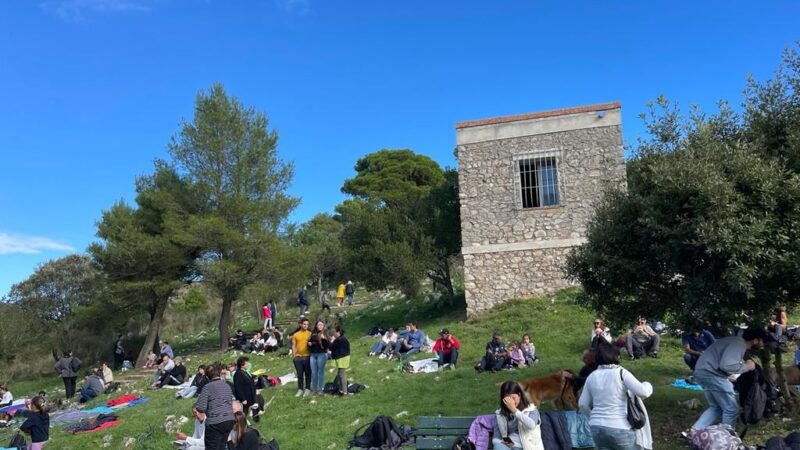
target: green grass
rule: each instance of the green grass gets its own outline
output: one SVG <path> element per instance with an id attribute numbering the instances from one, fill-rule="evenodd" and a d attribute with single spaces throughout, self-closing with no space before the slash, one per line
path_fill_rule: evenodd
<path id="1" fill-rule="evenodd" d="M 551 296 L 529 300 L 516 300 L 494 309 L 473 320 L 465 320 L 463 304 L 448 306 L 429 299 L 371 301 L 368 306 L 347 308 L 348 317 L 344 321 L 351 344 L 353 357 L 349 376 L 353 381 L 368 385 L 368 389 L 356 396 L 294 398 L 296 385 L 266 389 L 263 393 L 266 400 L 274 399 L 257 427 L 264 437 L 277 439 L 282 448 L 290 450 L 321 449 L 345 449 L 355 430 L 379 414 L 397 417 L 396 421 L 413 425 L 416 417 L 424 415 L 473 415 L 490 413 L 498 407 L 498 383 L 508 379 L 519 379 L 551 373 L 564 368 L 580 369 L 580 352 L 585 347 L 593 315 L 572 303 L 576 290 L 567 290 Z M 409 374 L 393 372 L 396 363 L 365 357 L 373 340 L 360 337 L 371 326 L 401 326 L 408 320 L 418 320 L 421 329 L 433 338 L 441 327 L 447 327 L 463 343 L 458 370 L 432 374 Z M 688 410 L 677 403 L 692 398 L 702 399 L 702 394 L 668 387 L 675 378 L 688 375 L 677 338 L 664 337 L 661 358 L 622 363 L 641 380 L 651 381 L 656 391 L 646 403 L 651 419 L 656 449 L 687 449 L 678 437 L 679 431 L 689 426 L 701 412 Z M 72 436 L 63 432 L 63 426 L 52 428 L 49 448 L 68 450 L 101 448 L 104 435 L 112 435 L 111 449 L 121 448 L 124 437 L 137 437 L 136 449 L 167 449 L 174 438 L 163 430 L 164 419 L 170 414 L 190 416 L 191 400 L 175 400 L 172 390 L 144 391 L 151 399 L 148 403 L 119 411 L 121 424 L 105 432 Z M 511 372 L 477 373 L 471 367 L 482 354 L 485 345 L 493 331 L 500 331 L 506 339 L 517 339 L 526 332 L 531 334 L 542 362 L 535 367 Z M 770 421 L 751 429 L 748 444 L 763 443 L 767 437 L 797 429 L 798 417 L 788 422 Z M 292 371 L 290 357 L 271 354 L 251 357 L 255 368 L 266 368 L 270 374 L 280 376 Z M 189 371 L 194 370 L 198 364 L 219 360 L 230 361 L 234 356 L 214 351 L 195 353 L 187 349 Z M 17 385 L 15 392 L 36 392 L 40 387 L 34 382 Z M 0 443 L 6 442 L 12 432 L 0 431 Z M 179 348 L 196 350 L 197 344 L 183 342 Z M 58 380 L 46 379 L 44 386 L 52 388 Z M 101 404 L 104 398 L 90 402 L 89 407 Z M 183 431 L 191 432 L 191 421 Z M 207 337 L 203 344 L 216 342 Z M 326 378 L 329 382 L 334 376 L 330 372 Z"/>

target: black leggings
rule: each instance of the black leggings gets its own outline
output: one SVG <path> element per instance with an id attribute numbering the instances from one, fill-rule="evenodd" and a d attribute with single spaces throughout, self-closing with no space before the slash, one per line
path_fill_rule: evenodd
<path id="1" fill-rule="evenodd" d="M 296 370 L 298 381 L 298 389 L 310 389 L 311 377 L 311 372 L 310 357 L 306 356 L 299 356 L 293 358 L 293 363 Z"/>
<path id="2" fill-rule="evenodd" d="M 66 398 L 71 398 L 75 395 L 76 391 L 76 377 L 62 377 L 65 387 L 65 392 Z"/>

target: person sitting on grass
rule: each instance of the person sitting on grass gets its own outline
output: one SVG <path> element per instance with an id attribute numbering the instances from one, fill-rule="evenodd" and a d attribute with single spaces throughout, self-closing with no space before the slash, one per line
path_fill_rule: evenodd
<path id="1" fill-rule="evenodd" d="M 269 352 L 277 350 L 281 346 L 282 337 L 281 333 L 277 330 L 272 330 L 274 331 L 268 333 L 264 343 L 264 352 Z"/>
<path id="2" fill-rule="evenodd" d="M 635 324 L 626 336 L 626 348 L 631 359 L 641 358 L 647 355 L 657 359 L 660 346 L 660 337 L 647 323 L 645 317 L 640 316 Z"/>
<path id="3" fill-rule="evenodd" d="M 167 385 L 176 386 L 182 385 L 186 378 L 186 367 L 182 363 L 182 358 L 177 356 L 174 360 L 174 367 L 160 380 L 159 387 L 162 387 Z"/>
<path id="4" fill-rule="evenodd" d="M 502 335 L 498 332 L 494 332 L 491 341 L 486 344 L 486 353 L 475 367 L 476 371 L 490 371 L 495 372 L 509 366 L 510 362 L 509 361 L 508 353 L 502 341 Z"/>
<path id="5" fill-rule="evenodd" d="M 258 450 L 260 438 L 258 431 L 248 425 L 245 412 L 236 412 L 234 415 L 234 423 L 233 428 L 228 437 L 228 450 Z"/>
<path id="6" fill-rule="evenodd" d="M 160 355 L 164 355 L 166 354 L 169 358 L 170 359 L 174 359 L 174 353 L 171 347 L 167 341 L 161 341 L 160 346 Z"/>
<path id="7" fill-rule="evenodd" d="M 385 358 L 387 354 L 390 354 L 394 347 L 398 338 L 395 332 L 394 328 L 389 328 L 383 335 L 379 341 L 378 341 L 372 346 L 368 356 L 380 355 L 381 358 Z"/>
<path id="8" fill-rule="evenodd" d="M 460 344 L 458 340 L 451 334 L 447 328 L 443 328 L 440 332 L 440 336 L 434 344 L 432 351 L 437 355 L 438 361 L 438 365 L 440 368 L 448 365 L 453 368 L 456 366 Z"/>
<path id="9" fill-rule="evenodd" d="M 238 329 L 235 336 L 229 337 L 229 346 L 237 350 L 245 351 L 248 344 L 248 339 L 242 330 Z"/>
<path id="10" fill-rule="evenodd" d="M 424 337 L 424 333 L 417 328 L 416 322 L 409 322 L 406 327 L 407 332 L 403 338 L 399 338 L 396 343 L 392 354 L 389 359 L 395 358 L 398 359 L 406 359 L 419 351 L 423 343 Z"/>
<path id="11" fill-rule="evenodd" d="M 716 341 L 716 338 L 707 330 L 694 329 L 691 333 L 686 334 L 682 339 L 682 346 L 684 350 L 683 358 L 685 363 L 694 371 L 697 362 L 702 353 Z"/>
<path id="12" fill-rule="evenodd" d="M 536 355 L 535 350 L 535 346 L 532 342 L 529 334 L 524 334 L 520 348 L 524 354 L 527 365 L 531 366 L 539 361 L 538 357 Z"/>
<path id="13" fill-rule="evenodd" d="M 192 408 L 192 412 L 195 419 L 193 433 L 190 437 L 181 431 L 177 431 L 176 436 L 177 440 L 182 442 L 178 446 L 183 450 L 204 450 L 205 448 L 204 442 L 205 426 L 205 416 L 195 408 Z"/>
<path id="14" fill-rule="evenodd" d="M 148 368 L 153 367 L 156 363 L 157 356 L 156 355 L 153 351 L 150 351 L 147 356 L 143 366 L 144 368 Z"/>
<path id="15" fill-rule="evenodd" d="M 101 372 L 105 387 L 109 387 L 113 382 L 113 374 L 111 369 L 108 365 L 106 361 L 103 361 L 99 370 Z"/>
<path id="16" fill-rule="evenodd" d="M 605 324 L 604 320 L 600 318 L 596 318 L 594 321 L 592 333 L 590 337 L 590 343 L 592 347 L 596 347 L 601 339 L 611 344 L 613 339 L 609 328 Z"/>
<path id="17" fill-rule="evenodd" d="M 176 394 L 176 399 L 186 398 L 190 398 L 194 396 L 199 394 L 202 389 L 209 381 L 208 377 L 206 375 L 206 366 L 201 364 L 198 368 L 197 373 L 193 378 L 189 386 L 183 389 L 179 390 Z"/>
<path id="18" fill-rule="evenodd" d="M 152 380 L 152 387 L 159 387 L 158 385 L 161 379 L 164 379 L 172 370 L 175 366 L 174 361 L 170 359 L 168 355 L 164 354 L 161 357 L 162 361 L 154 373 Z"/>
<path id="19" fill-rule="evenodd" d="M 252 353 L 259 353 L 263 354 L 265 342 L 260 332 L 257 332 L 248 342 L 246 350 Z"/>
<path id="20" fill-rule="evenodd" d="M 84 403 L 92 399 L 104 391 L 104 387 L 102 379 L 93 371 L 87 371 L 84 377 L 84 381 L 80 389 L 80 403 Z"/>
<path id="21" fill-rule="evenodd" d="M 521 343 L 518 341 L 512 341 L 508 349 L 509 362 L 513 368 L 522 368 L 527 366 L 525 359 L 524 353 L 521 349 Z"/>
<path id="22" fill-rule="evenodd" d="M 13 402 L 13 396 L 12 394 L 6 385 L 0 385 L 0 407 L 10 406 Z"/>

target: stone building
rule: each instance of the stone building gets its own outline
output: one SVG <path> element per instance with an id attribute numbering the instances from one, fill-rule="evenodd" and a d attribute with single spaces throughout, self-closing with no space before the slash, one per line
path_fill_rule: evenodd
<path id="1" fill-rule="evenodd" d="M 625 186 L 625 169 L 621 129 L 620 103 L 607 103 L 559 110 L 457 123 L 456 128 L 466 300 L 470 315 L 509 299 L 544 294 L 567 286 L 571 283 L 564 278 L 563 265 L 570 249 L 585 242 L 586 225 L 595 204 L 608 186 Z"/>

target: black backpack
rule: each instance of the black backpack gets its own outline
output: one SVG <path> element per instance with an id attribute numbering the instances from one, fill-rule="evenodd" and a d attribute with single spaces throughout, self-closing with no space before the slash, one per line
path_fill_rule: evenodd
<path id="1" fill-rule="evenodd" d="M 258 450 L 279 450 L 278 442 L 274 439 L 270 440 L 272 441 L 266 442 L 263 438 L 261 439 L 260 440 Z"/>
<path id="2" fill-rule="evenodd" d="M 760 366 L 757 363 L 755 369 L 740 375 L 735 384 L 735 387 L 739 394 L 739 401 L 741 408 L 741 418 L 743 423 L 748 424 L 756 424 L 762 419 L 771 417 L 776 413 L 780 411 L 776 401 L 779 395 L 779 391 Z"/>
<path id="3" fill-rule="evenodd" d="M 23 450 L 27 449 L 27 443 L 24 437 L 21 433 L 17 432 L 11 439 L 9 443 L 8 448 L 20 449 Z"/>
<path id="4" fill-rule="evenodd" d="M 413 434 L 406 430 L 400 428 L 388 416 L 378 416 L 370 423 L 363 426 L 357 430 L 353 438 L 349 443 L 349 449 L 356 448 L 364 448 L 366 449 L 377 448 L 385 450 L 393 450 L 398 449 L 413 439 Z M 358 435 L 360 430 L 364 430 L 362 434 Z"/>

